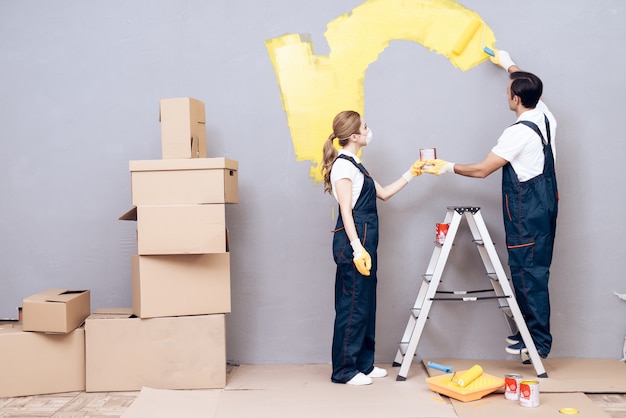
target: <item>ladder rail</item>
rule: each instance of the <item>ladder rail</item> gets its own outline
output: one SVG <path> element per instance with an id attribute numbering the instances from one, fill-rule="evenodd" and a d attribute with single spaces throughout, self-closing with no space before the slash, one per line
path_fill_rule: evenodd
<path id="1" fill-rule="evenodd" d="M 401 356 L 401 362 L 395 361 L 394 364 L 400 364 L 400 369 L 396 380 L 400 381 L 405 380 L 409 370 L 425 325 L 432 302 L 444 270 L 454 241 L 454 237 L 460 225 L 461 217 L 451 213 L 447 213 L 445 221 L 450 224 L 448 232 L 450 239 L 446 239 L 443 244 L 437 244 L 434 250 L 425 275 L 425 280 L 422 284 L 414 309 L 420 308 L 415 322 L 410 318 L 403 339 L 400 344 L 406 344 L 406 337 L 410 334 L 406 350 L 403 354 L 400 346 L 395 357 L 397 361 Z"/>

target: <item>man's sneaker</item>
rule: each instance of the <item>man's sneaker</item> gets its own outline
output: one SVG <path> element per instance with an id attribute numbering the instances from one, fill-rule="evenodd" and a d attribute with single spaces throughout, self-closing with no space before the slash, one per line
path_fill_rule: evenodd
<path id="1" fill-rule="evenodd" d="M 346 383 L 347 384 L 349 385 L 360 386 L 372 384 L 372 379 L 364 374 L 359 372 L 359 373 Z"/>
<path id="2" fill-rule="evenodd" d="M 519 341 L 518 343 L 510 345 L 506 347 L 506 352 L 510 354 L 519 355 L 523 353 L 527 353 L 528 351 L 523 341 Z"/>
<path id="3" fill-rule="evenodd" d="M 372 378 L 379 378 L 386 377 L 388 373 L 387 372 L 386 370 L 378 367 L 374 366 L 374 369 L 368 374 L 365 376 Z"/>
<path id="4" fill-rule="evenodd" d="M 511 345 L 513 345 L 521 341 L 522 341 L 522 339 L 520 334 L 519 332 L 514 335 L 511 335 L 506 337 L 506 342 Z"/>

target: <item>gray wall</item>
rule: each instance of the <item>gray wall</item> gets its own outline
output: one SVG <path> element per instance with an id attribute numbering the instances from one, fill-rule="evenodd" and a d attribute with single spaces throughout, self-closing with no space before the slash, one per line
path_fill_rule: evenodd
<path id="1" fill-rule="evenodd" d="M 131 306 L 130 254 L 136 251 L 133 223 L 116 220 L 130 207 L 129 160 L 160 158 L 159 98 L 189 96 L 205 101 L 209 154 L 239 160 L 240 203 L 227 208 L 232 257 L 232 312 L 227 317 L 228 359 L 246 363 L 329 363 L 332 328 L 334 267 L 330 247 L 334 201 L 309 179 L 309 163 L 296 161 L 276 79 L 264 41 L 288 33 L 309 33 L 317 54 L 328 54 L 324 33 L 327 23 L 360 4 L 361 0 L 273 1 L 32 1 L 0 0 L 0 285 L 0 317 L 12 317 L 22 298 L 52 286 L 92 290 L 92 307 Z M 624 57 L 626 5 L 620 0 L 487 1 L 465 0 L 461 3 L 480 14 L 494 31 L 500 48 L 508 49 L 519 66 L 539 74 L 545 82 L 545 99 L 559 120 L 557 168 L 561 195 L 557 242 L 551 284 L 554 343 L 552 357 L 620 358 L 624 338 L 626 306 L 612 291 L 626 292 L 623 208 L 626 194 L 620 179 L 626 148 L 623 138 Z M 418 148 L 437 146 L 439 157 L 456 162 L 477 162 L 486 155 L 503 129 L 515 119 L 505 102 L 506 74 L 488 62 L 463 73 L 446 59 L 411 41 L 396 41 L 368 69 L 365 81 L 365 113 L 376 139 L 362 154 L 368 169 L 382 185 L 395 180 L 418 156 Z M 422 176 L 389 202 L 379 203 L 382 228 L 380 252 L 377 361 L 391 363 L 432 250 L 434 224 L 443 220 L 446 205 L 479 205 L 505 264 L 499 189 L 500 173 L 483 180 L 451 176 Z M 435 305 L 418 350 L 419 357 L 508 358 L 503 349 L 507 327 L 495 302 Z M 464 224 L 447 267 L 444 285 L 452 289 L 485 287 L 481 264 Z"/>

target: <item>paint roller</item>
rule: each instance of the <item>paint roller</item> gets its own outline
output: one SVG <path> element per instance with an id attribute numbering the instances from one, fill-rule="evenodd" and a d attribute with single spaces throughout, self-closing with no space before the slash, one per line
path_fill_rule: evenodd
<path id="1" fill-rule="evenodd" d="M 451 382 L 456 384 L 461 387 L 466 387 L 476 380 L 483 374 L 483 370 L 481 366 L 475 365 L 469 369 L 465 371 L 457 373 L 453 371 L 452 367 L 443 365 L 430 361 L 427 363 L 428 367 L 436 369 L 444 372 L 448 374 L 453 373 L 451 380 Z"/>
<path id="2" fill-rule="evenodd" d="M 461 387 L 466 387 L 480 377 L 483 373 L 482 367 L 478 365 L 474 365 L 474 366 L 467 370 L 463 372 L 459 373 L 458 378 L 455 380 L 453 376 L 452 382 L 456 383 Z"/>
<path id="3" fill-rule="evenodd" d="M 453 54 L 460 55 L 464 51 L 470 41 L 474 36 L 476 32 L 481 25 L 481 21 L 476 18 L 472 18 L 470 22 L 465 29 L 455 44 L 452 50 Z M 484 52 L 492 57 L 495 56 L 495 52 L 491 49 L 485 46 L 483 49 Z"/>

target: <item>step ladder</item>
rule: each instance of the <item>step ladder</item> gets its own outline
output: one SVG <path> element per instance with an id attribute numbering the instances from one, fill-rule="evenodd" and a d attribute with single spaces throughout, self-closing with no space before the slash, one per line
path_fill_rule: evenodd
<path id="1" fill-rule="evenodd" d="M 532 363 L 539 378 L 548 377 L 540 357 L 533 342 L 495 248 L 481 214 L 480 207 L 458 206 L 448 206 L 444 222 L 450 225 L 445 239 L 442 244 L 437 242 L 425 274 L 415 303 L 411 311 L 410 317 L 393 363 L 394 367 L 400 367 L 396 381 L 405 381 L 411 365 L 433 301 L 441 300 L 472 301 L 488 299 L 496 299 L 499 303 L 509 327 L 513 334 L 519 331 L 528 351 L 522 357 L 525 363 Z M 486 270 L 486 274 L 490 280 L 493 289 L 470 291 L 457 291 L 445 292 L 437 290 L 457 232 L 463 217 L 467 220 L 473 239 L 476 245 Z M 474 296 L 486 292 L 496 295 Z M 437 293 L 447 295 L 443 297 L 436 297 Z"/>

